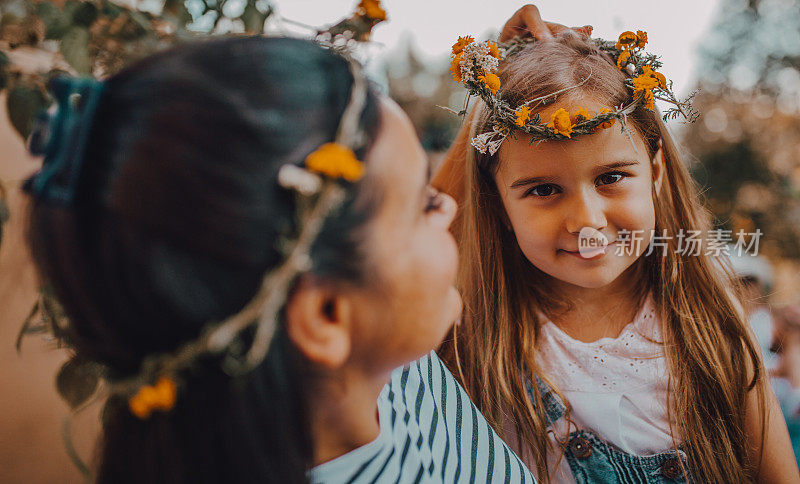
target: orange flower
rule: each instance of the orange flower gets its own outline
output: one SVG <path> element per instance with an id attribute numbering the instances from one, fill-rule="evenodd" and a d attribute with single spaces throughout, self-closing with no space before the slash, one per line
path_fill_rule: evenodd
<path id="1" fill-rule="evenodd" d="M 614 46 L 619 50 L 626 50 L 633 46 L 637 41 L 637 36 L 634 32 L 630 31 L 626 31 L 620 34 L 617 44 Z"/>
<path id="2" fill-rule="evenodd" d="M 498 47 L 496 43 L 494 42 L 487 42 L 487 45 L 489 49 L 489 54 L 499 60 L 501 56 L 500 57 L 500 52 Z"/>
<path id="3" fill-rule="evenodd" d="M 637 30 L 636 35 L 636 40 L 635 47 L 638 48 L 642 48 L 646 45 L 648 41 L 648 37 L 646 32 L 641 30 Z"/>
<path id="4" fill-rule="evenodd" d="M 651 66 L 646 65 L 642 67 L 643 74 L 651 77 L 655 79 L 659 88 L 666 89 L 667 83 L 665 76 L 659 72 L 653 71 Z"/>
<path id="5" fill-rule="evenodd" d="M 462 82 L 460 63 L 461 59 L 461 54 L 456 54 L 452 60 L 450 68 L 452 75 L 453 79 L 457 82 Z"/>
<path id="6" fill-rule="evenodd" d="M 484 74 L 478 76 L 478 80 L 483 82 L 486 87 L 495 95 L 501 86 L 501 82 L 499 78 L 496 74 L 488 72 L 484 72 Z"/>
<path id="7" fill-rule="evenodd" d="M 631 53 L 629 50 L 625 50 L 620 53 L 620 54 L 618 58 L 617 63 L 618 68 L 623 69 L 628 63 Z"/>
<path id="8" fill-rule="evenodd" d="M 571 122 L 569 114 L 564 108 L 560 108 L 551 115 L 551 122 L 546 126 L 553 129 L 557 133 L 570 138 L 574 126 Z"/>
<path id="9" fill-rule="evenodd" d="M 634 87 L 634 92 L 638 93 L 638 92 L 647 90 L 651 90 L 658 86 L 658 80 L 652 76 L 645 74 L 643 74 L 631 80 Z"/>
<path id="10" fill-rule="evenodd" d="M 315 151 L 308 155 L 305 161 L 307 168 L 332 178 L 343 178 L 348 181 L 353 182 L 358 180 L 363 176 L 364 170 L 364 166 L 356 157 L 353 151 L 348 147 L 335 143 L 325 143 Z"/>
<path id="11" fill-rule="evenodd" d="M 655 72 L 654 75 L 657 81 L 660 88 L 662 89 L 666 89 L 667 87 L 667 82 L 665 77 L 662 73 Z"/>
<path id="12" fill-rule="evenodd" d="M 518 126 L 523 127 L 530 118 L 530 108 L 527 106 L 523 106 L 515 111 L 516 118 L 515 123 Z"/>
<path id="13" fill-rule="evenodd" d="M 167 377 L 161 377 L 155 386 L 144 385 L 134 396 L 129 399 L 129 409 L 135 416 L 141 419 L 148 419 L 153 410 L 169 411 L 174 407 L 177 396 L 177 390 L 175 382 Z"/>
<path id="14" fill-rule="evenodd" d="M 582 122 L 586 120 L 590 119 L 591 116 L 586 108 L 580 107 L 575 113 L 573 117 L 575 124 Z"/>
<path id="15" fill-rule="evenodd" d="M 452 46 L 452 54 L 460 54 L 465 46 L 470 44 L 474 42 L 474 38 L 471 36 L 467 36 L 463 37 L 459 37 L 457 42 Z"/>
<path id="16" fill-rule="evenodd" d="M 387 19 L 386 12 L 380 5 L 380 0 L 361 0 L 358 6 L 359 12 L 362 15 L 368 18 L 376 20 L 383 21 Z"/>
<path id="17" fill-rule="evenodd" d="M 612 118 L 604 122 L 599 125 L 600 128 L 605 129 L 612 127 L 615 123 L 616 119 Z M 612 110 L 607 108 L 603 108 L 600 114 L 612 113 Z"/>

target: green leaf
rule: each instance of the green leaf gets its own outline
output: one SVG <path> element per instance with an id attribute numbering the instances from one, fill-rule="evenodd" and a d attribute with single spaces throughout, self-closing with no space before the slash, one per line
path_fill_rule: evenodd
<path id="1" fill-rule="evenodd" d="M 32 129 L 34 120 L 37 114 L 46 107 L 46 100 L 41 92 L 37 89 L 22 85 L 18 85 L 9 92 L 7 100 L 7 108 L 9 120 L 16 131 L 26 140 Z"/>
<path id="2" fill-rule="evenodd" d="M 79 73 L 83 75 L 87 75 L 91 74 L 91 64 L 89 56 L 89 43 L 90 37 L 89 30 L 84 27 L 72 26 L 65 34 L 61 41 L 61 52 L 67 62 Z"/>
<path id="3" fill-rule="evenodd" d="M 61 367 L 56 378 L 56 386 L 59 394 L 69 405 L 73 409 L 78 407 L 89 399 L 96 391 L 99 381 L 98 376 L 90 364 L 80 361 L 73 357 Z"/>

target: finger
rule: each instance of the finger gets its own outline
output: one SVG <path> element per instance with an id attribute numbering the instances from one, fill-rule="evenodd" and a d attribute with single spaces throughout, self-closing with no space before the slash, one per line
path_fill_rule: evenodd
<path id="1" fill-rule="evenodd" d="M 502 42 L 509 40 L 517 36 L 523 36 L 526 32 L 526 31 L 521 14 L 522 9 L 518 9 L 506 23 L 504 26 L 499 39 Z"/>
<path id="2" fill-rule="evenodd" d="M 548 22 L 544 21 L 545 24 L 550 32 L 554 37 L 558 36 L 567 31 L 572 30 L 568 27 L 564 25 L 558 23 Z"/>
<path id="3" fill-rule="evenodd" d="M 545 40 L 552 39 L 552 35 L 546 23 L 542 20 L 537 7 L 529 4 L 522 7 L 516 11 L 505 25 L 500 36 L 500 41 L 506 41 L 516 36 L 531 35 L 538 40 Z"/>
<path id="4" fill-rule="evenodd" d="M 578 33 L 585 38 L 587 38 L 591 37 L 591 32 L 592 34 L 593 27 L 589 25 L 585 25 L 587 26 L 576 27 L 572 27 L 572 30 Z"/>
<path id="5" fill-rule="evenodd" d="M 552 34 L 545 23 L 542 19 L 538 8 L 534 5 L 529 4 L 522 7 L 521 9 L 522 19 L 526 28 L 530 31 L 531 35 L 538 40 L 549 40 L 553 38 Z"/>

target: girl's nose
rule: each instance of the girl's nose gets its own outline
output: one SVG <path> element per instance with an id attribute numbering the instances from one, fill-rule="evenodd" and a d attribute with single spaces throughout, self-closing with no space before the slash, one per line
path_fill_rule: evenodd
<path id="1" fill-rule="evenodd" d="M 583 228 L 588 227 L 598 230 L 601 230 L 607 226 L 607 220 L 605 214 L 605 205 L 602 199 L 592 194 L 583 193 L 575 196 L 574 202 L 567 205 L 567 212 L 565 216 L 565 225 L 568 232 L 578 235 Z"/>

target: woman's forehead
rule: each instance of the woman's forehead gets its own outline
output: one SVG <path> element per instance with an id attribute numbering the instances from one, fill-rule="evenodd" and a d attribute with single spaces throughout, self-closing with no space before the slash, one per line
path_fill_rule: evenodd
<path id="1" fill-rule="evenodd" d="M 421 188 L 425 186 L 428 173 L 428 162 L 411 122 L 399 106 L 389 100 L 383 100 L 381 104 L 381 127 L 374 145 L 369 154 L 368 165 L 385 192 L 387 201 L 394 199 L 406 199 L 411 196 L 417 196 Z"/>

